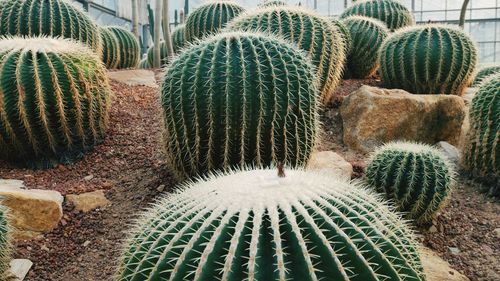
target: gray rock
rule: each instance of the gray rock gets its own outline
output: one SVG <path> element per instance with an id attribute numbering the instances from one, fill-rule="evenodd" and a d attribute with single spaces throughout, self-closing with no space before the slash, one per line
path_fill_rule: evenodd
<path id="1" fill-rule="evenodd" d="M 454 146 L 449 143 L 444 141 L 441 141 L 436 144 L 436 145 L 444 154 L 450 162 L 456 164 L 454 165 L 458 165 L 459 161 L 459 150 Z"/>
<path id="2" fill-rule="evenodd" d="M 31 268 L 33 264 L 30 260 L 26 259 L 15 259 L 10 262 L 10 274 L 7 275 L 9 276 L 8 280 L 17 281 L 23 281 Z"/>

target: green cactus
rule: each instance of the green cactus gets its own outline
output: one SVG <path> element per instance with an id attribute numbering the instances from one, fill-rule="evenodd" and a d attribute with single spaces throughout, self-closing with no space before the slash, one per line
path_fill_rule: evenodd
<path id="1" fill-rule="evenodd" d="M 118 68 L 120 61 L 120 48 L 118 42 L 118 40 L 113 32 L 112 32 L 107 28 L 101 28 L 100 31 L 102 42 L 103 50 L 101 58 L 104 63 L 108 69 L 114 69 Z"/>
<path id="2" fill-rule="evenodd" d="M 341 33 L 331 22 L 311 11 L 299 7 L 289 6 L 275 6 L 251 11 L 241 16 L 234 20 L 228 25 L 227 29 L 233 31 L 240 30 L 254 32 L 258 31 L 279 36 L 292 42 L 298 46 L 307 53 L 317 68 L 317 74 L 320 84 L 321 99 L 322 103 L 328 103 L 340 81 L 346 56 L 345 53 L 345 46 L 343 42 Z"/>
<path id="3" fill-rule="evenodd" d="M 342 21 L 334 19 L 331 21 L 340 33 L 339 33 L 341 36 L 344 43 L 345 51 L 346 56 L 348 56 L 351 52 L 353 45 L 353 43 L 351 35 L 349 30 L 345 24 Z"/>
<path id="4" fill-rule="evenodd" d="M 263 8 L 278 6 L 285 6 L 289 4 L 285 1 L 279 0 L 264 0 L 257 6 Z"/>
<path id="5" fill-rule="evenodd" d="M 500 113 L 500 73 L 491 77 L 483 83 L 474 97 L 470 109 L 470 128 L 466 138 L 463 159 L 463 166 L 475 176 L 489 178 L 493 183 L 493 187 L 490 192 L 494 195 L 500 196 Z"/>
<path id="6" fill-rule="evenodd" d="M 448 25 L 428 24 L 405 28 L 399 30 L 387 38 L 382 45 L 379 56 L 380 72 L 385 87 L 403 89 L 416 94 L 449 94 L 462 95 L 467 86 L 471 84 L 474 77 L 477 61 L 477 49 L 472 40 L 460 29 Z"/>
<path id="7" fill-rule="evenodd" d="M 187 17 L 185 25 L 185 33 L 184 33 L 186 42 L 194 42 L 199 39 L 218 33 L 229 22 L 243 12 L 244 8 L 232 1 L 227 1 L 224 0 L 220 1 L 212 1 L 200 6 Z"/>
<path id="8" fill-rule="evenodd" d="M 164 41 L 163 40 L 160 44 L 160 56 L 161 64 L 162 66 L 166 64 L 168 59 L 168 50 Z M 148 49 L 147 56 L 148 64 L 151 66 L 155 65 L 154 64 L 154 46 L 152 46 Z"/>
<path id="9" fill-rule="evenodd" d="M 249 165 L 267 166 L 281 162 L 293 166 L 306 166 L 316 140 L 318 121 L 318 94 L 313 67 L 305 55 L 290 44 L 273 37 L 248 33 L 223 33 L 185 51 L 171 63 L 166 72 L 162 86 L 161 95 L 165 124 L 165 146 L 170 165 L 179 177 L 199 175 L 209 171 Z"/>
<path id="10" fill-rule="evenodd" d="M 7 280 L 7 272 L 10 267 L 9 263 L 10 263 L 11 246 L 11 242 L 9 228 L 9 224 L 7 220 L 7 212 L 5 208 L 0 204 L 0 280 Z"/>
<path id="11" fill-rule="evenodd" d="M 129 68 L 133 68 L 137 66 L 139 62 L 140 56 L 140 47 L 138 39 L 129 31 L 121 27 L 106 27 L 103 29 L 107 29 L 114 34 L 117 40 L 119 53 L 119 62 L 117 68 L 122 69 Z"/>
<path id="12" fill-rule="evenodd" d="M 392 31 L 396 30 L 403 27 L 414 25 L 414 20 L 412 14 L 404 5 L 393 0 L 368 0 L 355 3 L 343 12 L 340 17 L 345 18 L 356 15 L 360 16 L 364 16 L 377 19 L 385 23 L 386 26 Z"/>
<path id="13" fill-rule="evenodd" d="M 148 69 L 152 68 L 147 58 L 145 58 L 141 60 L 138 66 L 139 69 Z"/>
<path id="14" fill-rule="evenodd" d="M 105 67 L 96 54 L 86 47 L 67 39 L 43 38 L 25 38 L 16 37 L 0 39 L 0 158 L 19 164 L 25 164 L 37 168 L 52 167 L 55 163 L 68 163 L 74 161 L 103 138 L 107 126 L 110 90 Z"/>
<path id="15" fill-rule="evenodd" d="M 184 47 L 186 44 L 184 33 L 185 33 L 185 26 L 183 25 L 179 25 L 172 33 L 172 40 L 174 51 L 175 53 L 179 53 Z"/>
<path id="16" fill-rule="evenodd" d="M 441 209 L 445 206 L 450 195 L 454 179 L 454 168 L 440 151 L 428 145 L 408 142 L 394 142 L 383 146 L 375 151 L 367 167 L 366 176 L 369 184 L 373 186 L 380 192 L 384 194 L 387 198 L 395 201 L 398 211 L 405 212 L 408 218 L 414 220 L 418 223 L 425 223 L 431 221 Z"/>
<path id="17" fill-rule="evenodd" d="M 244 280 L 339 280 L 362 281 L 389 280 L 424 280 L 417 244 L 409 227 L 378 197 L 360 185 L 346 182 L 329 175 L 288 169 L 281 178 L 274 170 L 254 170 L 252 171 L 232 172 L 223 176 L 213 176 L 195 183 L 186 183 L 178 191 L 156 203 L 154 207 L 148 210 L 136 224 L 124 249 L 116 280 L 123 281 L 162 280 L 190 280 L 194 281 L 217 280 L 237 281 Z"/>
<path id="18" fill-rule="evenodd" d="M 82 42 L 95 51 L 100 54 L 101 50 L 101 39 L 98 27 L 85 13 L 69 2 L 62 0 L 0 0 L 0 36 L 5 36 L 9 35 L 16 36 L 38 36 L 44 35 L 54 37 L 70 38 Z"/>
<path id="19" fill-rule="evenodd" d="M 378 54 L 383 42 L 388 35 L 389 31 L 382 22 L 374 19 L 362 16 L 351 16 L 342 21 L 348 29 L 351 36 L 352 44 L 352 48 L 347 58 L 347 66 L 344 74 L 346 78 L 355 78 L 360 79 L 367 78 L 375 74 L 379 66 L 378 61 Z"/>
<path id="20" fill-rule="evenodd" d="M 500 65 L 496 65 L 494 66 L 490 66 L 481 68 L 475 77 L 472 86 L 476 87 L 480 86 L 481 82 L 491 76 L 496 74 L 500 73 Z"/>

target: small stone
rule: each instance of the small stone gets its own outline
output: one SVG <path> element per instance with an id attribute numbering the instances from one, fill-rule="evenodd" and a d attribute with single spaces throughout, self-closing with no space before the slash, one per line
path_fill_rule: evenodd
<path id="1" fill-rule="evenodd" d="M 496 235 L 496 237 L 500 239 L 500 228 L 496 228 L 494 231 L 494 232 Z"/>
<path id="2" fill-rule="evenodd" d="M 42 245 L 41 248 L 41 250 L 48 252 L 50 251 L 48 247 L 46 245 Z"/>
<path id="3" fill-rule="evenodd" d="M 457 164 L 459 163 L 459 150 L 454 146 L 449 143 L 444 141 L 441 141 L 436 144 L 436 147 L 441 150 L 446 158 L 451 162 Z"/>
<path id="4" fill-rule="evenodd" d="M 71 194 L 66 196 L 66 200 L 70 202 L 74 205 L 76 211 L 88 212 L 95 209 L 105 207 L 112 203 L 106 198 L 103 190 L 96 190 L 96 191 L 80 194 L 79 195 Z"/>
<path id="5" fill-rule="evenodd" d="M 459 248 L 453 247 L 448 247 L 449 251 L 454 255 L 457 255 L 461 252 Z"/>
<path id="6" fill-rule="evenodd" d="M 31 268 L 33 264 L 30 260 L 26 259 L 15 259 L 10 262 L 10 275 L 16 279 L 13 280 L 17 280 L 21 281 L 24 280 L 26 276 Z M 7 278 L 7 280 L 12 280 L 8 278 Z"/>
<path id="7" fill-rule="evenodd" d="M 159 192 L 163 192 L 165 188 L 165 185 L 161 184 L 163 185 L 159 185 L 157 188 L 158 193 Z"/>
<path id="8" fill-rule="evenodd" d="M 95 177 L 93 175 L 89 175 L 85 177 L 84 178 L 85 181 L 89 181 L 93 179 Z"/>
<path id="9" fill-rule="evenodd" d="M 432 233 L 436 233 L 438 230 L 436 226 L 432 225 L 429 229 L 429 232 Z"/>
<path id="10" fill-rule="evenodd" d="M 352 165 L 348 162 L 341 156 L 331 151 L 322 151 L 320 152 L 313 152 L 309 163 L 307 169 L 314 171 L 318 171 L 326 173 L 336 174 L 340 177 L 349 180 L 351 179 L 353 173 L 353 169 Z"/>
<path id="11" fill-rule="evenodd" d="M 83 243 L 83 247 L 88 247 L 86 246 L 90 245 L 91 242 L 88 240 Z"/>

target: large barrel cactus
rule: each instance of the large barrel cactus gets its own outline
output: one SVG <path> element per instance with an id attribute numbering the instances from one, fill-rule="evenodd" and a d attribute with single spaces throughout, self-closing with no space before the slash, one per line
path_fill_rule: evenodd
<path id="1" fill-rule="evenodd" d="M 476 87 L 480 85 L 483 81 L 484 80 L 491 76 L 496 74 L 500 74 L 500 65 L 496 65 L 494 66 L 489 66 L 481 68 L 475 77 L 472 86 Z"/>
<path id="2" fill-rule="evenodd" d="M 188 42 L 193 42 L 197 39 L 201 39 L 210 35 L 213 35 L 226 26 L 225 25 L 245 10 L 241 6 L 232 1 L 221 0 L 223 1 L 214 1 L 206 3 L 190 13 L 186 20 L 185 27 L 185 40 Z"/>
<path id="3" fill-rule="evenodd" d="M 379 56 L 380 72 L 385 87 L 403 89 L 416 94 L 449 94 L 462 95 L 465 89 L 474 79 L 477 61 L 477 49 L 472 40 L 460 29 L 448 25 L 428 24 L 401 29 L 387 38 L 382 45 Z"/>
<path id="4" fill-rule="evenodd" d="M 179 177 L 198 175 L 212 170 L 229 169 L 234 166 L 244 166 L 248 165 L 267 166 L 281 162 L 293 166 L 306 166 L 316 140 L 318 121 L 318 95 L 313 67 L 305 55 L 293 46 L 276 38 L 248 33 L 223 33 L 183 52 L 168 67 L 162 86 L 161 95 L 165 124 L 165 145 L 170 164 Z"/>
<path id="5" fill-rule="evenodd" d="M 118 68 L 120 61 L 120 49 L 118 41 L 113 31 L 112 33 L 108 28 L 101 28 L 100 31 L 102 42 L 103 49 L 101 58 L 104 63 L 108 69 L 113 69 Z"/>
<path id="6" fill-rule="evenodd" d="M 161 40 L 160 45 L 160 56 L 161 66 L 164 66 L 166 63 L 167 65 L 168 54 L 168 50 L 165 42 Z M 152 46 L 148 49 L 147 54 L 147 60 L 149 65 L 152 66 L 154 65 L 154 46 Z"/>
<path id="7" fill-rule="evenodd" d="M 43 168 L 52 166 L 55 162 L 64 163 L 72 162 L 102 139 L 107 126 L 110 90 L 106 70 L 98 56 L 88 48 L 69 40 L 46 38 L 19 38 L 3 38 L 0 42 L 0 158 L 12 161 L 17 164 L 23 163 L 30 166 Z"/>
<path id="8" fill-rule="evenodd" d="M 302 8 L 290 6 L 277 6 L 263 9 L 257 9 L 247 13 L 237 18 L 228 25 L 227 29 L 233 31 L 240 30 L 254 32 L 258 31 L 279 36 L 294 43 L 307 53 L 317 68 L 317 73 L 320 84 L 321 100 L 325 103 L 329 101 L 341 78 L 346 55 L 341 32 L 329 21 L 311 11 Z"/>
<path id="9" fill-rule="evenodd" d="M 5 208 L 0 204 L 0 280 L 9 280 L 7 277 L 7 271 L 10 267 L 9 262 L 10 264 L 10 260 L 11 248 L 10 240 L 9 224 L 7 220 L 7 212 Z"/>
<path id="10" fill-rule="evenodd" d="M 342 21 L 347 27 L 350 33 L 352 42 L 352 47 L 347 58 L 347 65 L 345 73 L 345 78 L 359 78 L 357 79 L 367 78 L 374 74 L 377 70 L 379 66 L 378 61 L 378 53 L 383 42 L 388 35 L 389 31 L 382 22 L 374 19 L 362 16 L 351 16 Z"/>
<path id="11" fill-rule="evenodd" d="M 138 65 L 140 57 L 140 47 L 139 42 L 135 35 L 129 31 L 121 27 L 104 27 L 114 34 L 118 44 L 119 56 L 119 62 L 117 68 L 123 69 L 136 67 Z"/>
<path id="12" fill-rule="evenodd" d="M 483 83 L 474 97 L 470 109 L 470 129 L 467 135 L 464 149 L 463 162 L 465 168 L 471 172 L 475 176 L 489 178 L 493 181 L 493 187 L 492 192 L 496 195 L 500 196 L 500 74 L 497 74 Z"/>
<path id="13" fill-rule="evenodd" d="M 195 183 L 186 183 L 180 190 L 158 202 L 137 223 L 125 248 L 118 272 L 118 281 L 165 280 L 185 280 L 200 281 L 225 280 L 230 281 L 253 280 L 339 280 L 362 281 L 391 280 L 424 280 L 417 246 L 407 225 L 380 200 L 361 186 L 345 182 L 328 175 L 294 170 L 284 171 L 285 175 L 278 176 L 275 170 L 252 170 L 254 171 L 233 172 L 224 176 L 213 176 Z"/>
<path id="14" fill-rule="evenodd" d="M 415 220 L 418 223 L 425 223 L 431 221 L 436 215 L 445 205 L 451 193 L 453 183 L 454 169 L 442 153 L 438 150 L 428 145 L 405 142 L 394 142 L 386 145 L 375 151 L 367 167 L 366 175 L 368 182 L 389 199 L 395 201 L 398 210 L 405 213 L 409 219 Z"/>
<path id="15" fill-rule="evenodd" d="M 400 28 L 414 24 L 414 20 L 411 12 L 402 4 L 393 0 L 368 0 L 366 1 L 362 1 L 355 3 L 344 11 L 341 15 L 341 18 L 345 18 L 356 15 L 369 17 L 377 19 L 385 23 L 388 28 L 393 31 Z"/>
<path id="16" fill-rule="evenodd" d="M 67 1 L 61 0 L 0 0 L 0 36 L 12 35 L 13 36 L 35 36 L 44 35 L 54 37 L 70 38 L 82 42 L 95 51 L 101 53 L 101 40 L 98 26 L 82 11 Z"/>
<path id="17" fill-rule="evenodd" d="M 172 40 L 174 52 L 177 53 L 181 51 L 179 50 L 182 50 L 186 44 L 185 37 L 184 32 L 185 34 L 185 26 L 183 25 L 179 26 L 172 32 Z"/>

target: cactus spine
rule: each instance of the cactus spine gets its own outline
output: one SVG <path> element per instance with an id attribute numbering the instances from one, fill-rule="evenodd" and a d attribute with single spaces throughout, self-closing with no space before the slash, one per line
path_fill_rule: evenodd
<path id="1" fill-rule="evenodd" d="M 102 60 L 108 69 L 114 69 L 118 68 L 120 61 L 120 50 L 118 40 L 113 32 L 112 32 L 107 28 L 101 28 L 100 31 L 103 44 Z"/>
<path id="2" fill-rule="evenodd" d="M 318 95 L 313 67 L 305 55 L 291 45 L 276 38 L 248 33 L 223 33 L 186 50 L 170 64 L 163 81 L 161 97 L 165 123 L 165 145 L 170 164 L 179 177 L 198 175 L 214 170 L 229 169 L 234 166 L 242 167 L 248 165 L 267 166 L 281 162 L 293 166 L 306 166 L 316 140 L 318 121 Z"/>
<path id="3" fill-rule="evenodd" d="M 394 200 L 399 211 L 406 213 L 408 218 L 414 220 L 418 223 L 425 223 L 431 221 L 436 215 L 445 205 L 451 193 L 453 183 L 454 169 L 439 150 L 427 145 L 407 142 L 392 142 L 376 150 L 368 165 L 366 174 L 369 184 L 373 186 L 388 198 Z"/>
<path id="4" fill-rule="evenodd" d="M 352 42 L 352 48 L 347 60 L 347 66 L 345 76 L 351 78 L 359 78 L 357 79 L 367 78 L 374 74 L 377 70 L 379 66 L 378 61 L 378 53 L 384 40 L 388 35 L 389 32 L 382 22 L 371 18 L 360 16 L 351 16 L 342 21 L 347 27 L 350 33 Z"/>
<path id="5" fill-rule="evenodd" d="M 7 280 L 7 271 L 10 267 L 9 262 L 10 264 L 11 245 L 10 240 L 9 224 L 7 220 L 7 213 L 5 208 L 0 204 L 0 280 Z"/>
<path id="6" fill-rule="evenodd" d="M 446 25 L 428 24 L 400 29 L 386 39 L 382 45 L 379 57 L 380 67 L 380 72 L 385 87 L 403 89 L 416 94 L 451 94 L 462 95 L 465 89 L 473 81 L 477 62 L 477 50 L 472 40 L 462 31 L 457 28 Z"/>
<path id="7" fill-rule="evenodd" d="M 227 23 L 244 11 L 244 8 L 232 1 L 217 1 L 209 2 L 201 6 L 191 13 L 189 15 L 186 20 L 185 27 L 185 38 L 186 42 L 193 42 L 197 40 L 219 32 L 223 28 L 225 27 Z"/>
<path id="8" fill-rule="evenodd" d="M 94 52 L 84 46 L 69 40 L 46 38 L 31 38 L 25 39 L 16 37 L 0 39 L 0 158 L 37 167 L 50 167 L 56 162 L 70 162 L 81 156 L 83 152 L 92 148 L 103 136 L 107 126 L 110 91 L 106 71 L 103 64 Z"/>
<path id="9" fill-rule="evenodd" d="M 339 84 L 343 70 L 343 66 L 345 61 L 345 46 L 343 42 L 341 33 L 335 27 L 332 23 L 313 12 L 298 7 L 286 6 L 276 6 L 271 8 L 259 9 L 246 13 L 233 21 L 228 25 L 227 29 L 233 31 L 240 30 L 253 32 L 258 31 L 279 36 L 296 44 L 308 54 L 313 63 L 317 68 L 317 73 L 320 83 L 321 101 L 325 103 L 329 102 L 335 89 Z"/>
<path id="10" fill-rule="evenodd" d="M 377 19 L 385 23 L 386 26 L 392 31 L 404 27 L 414 25 L 414 20 L 411 13 L 404 5 L 393 0 L 368 0 L 355 3 L 347 9 L 341 14 L 341 18 L 346 18 L 350 16 L 364 16 Z"/>
<path id="11" fill-rule="evenodd" d="M 101 49 L 101 40 L 99 30 L 97 26 L 87 15 L 72 4 L 66 1 L 60 0 L 4 0 L 0 2 L 0 36 L 12 35 L 13 36 L 39 36 L 44 35 L 54 37 L 70 38 L 82 42 L 95 51 L 100 55 Z"/>
<path id="12" fill-rule="evenodd" d="M 138 65 L 140 57 L 140 47 L 138 39 L 129 31 L 121 27 L 104 27 L 114 34 L 117 41 L 119 53 L 119 62 L 117 68 L 123 69 L 136 67 Z"/>
<path id="13" fill-rule="evenodd" d="M 494 66 L 484 67 L 480 69 L 476 76 L 472 85 L 472 86 L 477 87 L 481 84 L 483 80 L 487 80 L 487 78 L 496 74 L 500 73 L 500 65 L 496 66 Z"/>
<path id="14" fill-rule="evenodd" d="M 252 280 L 342 280 L 359 281 L 392 280 L 424 280 L 417 245 L 408 226 L 379 199 L 361 186 L 341 181 L 331 176 L 295 170 L 285 171 L 287 177 L 278 177 L 275 170 L 256 170 L 252 171 L 234 172 L 224 176 L 214 176 L 196 183 L 187 183 L 173 194 L 161 200 L 144 215 L 132 232 L 123 254 L 116 279 L 122 281 L 157 280 L 225 280 L 229 281 Z"/>
<path id="15" fill-rule="evenodd" d="M 491 192 L 498 196 L 500 193 L 499 181 L 500 177 L 500 73 L 491 77 L 482 84 L 472 101 L 470 112 L 470 128 L 466 138 L 463 159 L 464 167 L 474 175 L 480 177 L 488 177 L 493 180 L 494 187 Z"/>
<path id="16" fill-rule="evenodd" d="M 179 53 L 184 47 L 186 43 L 184 34 L 185 32 L 185 27 L 186 26 L 182 25 L 178 27 L 172 32 L 172 40 L 174 51 L 175 53 Z"/>

